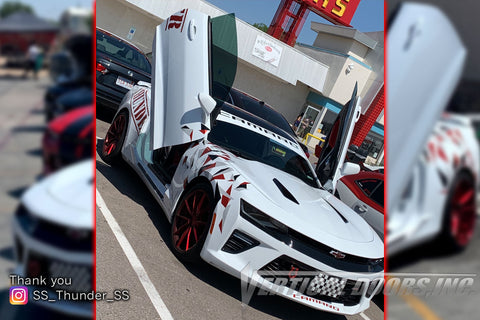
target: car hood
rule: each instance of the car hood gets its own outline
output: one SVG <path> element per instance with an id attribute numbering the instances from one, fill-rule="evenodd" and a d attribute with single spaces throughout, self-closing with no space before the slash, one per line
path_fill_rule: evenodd
<path id="1" fill-rule="evenodd" d="M 89 229 L 93 228 L 93 180 L 93 160 L 85 160 L 78 164 L 66 168 L 42 180 L 28 189 L 22 197 L 22 202 L 31 214 L 54 223 L 74 228 Z"/>
<path id="2" fill-rule="evenodd" d="M 272 217 L 300 233 L 324 244 L 350 254 L 372 258 L 383 257 L 383 243 L 378 236 L 368 224 L 350 208 L 327 191 L 311 187 L 296 177 L 262 163 L 232 156 L 230 164 L 266 198 L 270 200 L 270 203 L 261 202 L 252 204 Z"/>

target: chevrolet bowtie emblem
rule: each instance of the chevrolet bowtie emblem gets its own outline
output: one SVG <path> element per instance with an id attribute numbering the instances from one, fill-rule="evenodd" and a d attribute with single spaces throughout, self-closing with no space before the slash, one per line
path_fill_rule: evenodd
<path id="1" fill-rule="evenodd" d="M 332 255 L 337 259 L 343 259 L 347 256 L 343 253 L 338 251 L 332 250 L 330 252 L 331 256 Z"/>

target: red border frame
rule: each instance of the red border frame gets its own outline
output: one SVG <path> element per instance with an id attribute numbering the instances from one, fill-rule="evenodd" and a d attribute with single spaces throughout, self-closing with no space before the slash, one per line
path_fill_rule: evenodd
<path id="1" fill-rule="evenodd" d="M 384 104 L 384 126 L 386 129 L 384 132 L 384 272 L 387 273 L 388 271 L 388 251 L 387 244 L 388 234 L 387 230 L 388 216 L 388 155 L 388 107 L 388 73 L 387 60 L 388 49 L 387 51 L 388 43 L 387 35 L 388 29 L 388 1 L 384 1 L 384 91 L 384 97 L 385 101 Z M 388 296 L 384 294 L 384 320 L 388 320 Z M 385 283 L 384 284 L 384 289 L 388 278 L 387 276 L 384 276 Z"/>
<path id="2" fill-rule="evenodd" d="M 95 67 L 96 65 L 96 1 L 94 0 L 93 3 L 92 34 L 92 54 L 93 60 L 92 67 L 93 99 L 94 103 L 93 104 L 94 108 L 93 115 L 94 113 L 93 122 L 93 130 L 94 134 L 92 136 L 93 141 L 92 146 L 93 147 L 92 154 L 93 159 L 94 163 L 93 168 L 93 204 L 93 232 L 92 241 L 93 257 L 92 280 L 92 287 L 95 292 L 97 291 L 96 284 L 96 180 L 96 134 L 97 130 L 96 125 L 96 71 Z M 92 309 L 93 315 L 93 319 L 96 319 L 96 301 L 94 299 Z"/>

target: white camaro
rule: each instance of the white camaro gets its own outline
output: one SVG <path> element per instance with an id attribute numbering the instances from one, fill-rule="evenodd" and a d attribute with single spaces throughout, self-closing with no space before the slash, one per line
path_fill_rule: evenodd
<path id="1" fill-rule="evenodd" d="M 91 301 L 73 301 L 63 300 L 55 290 L 64 290 L 68 292 L 91 292 L 93 282 L 92 274 L 93 266 L 93 197 L 94 191 L 93 180 L 94 164 L 92 160 L 85 160 L 77 164 L 67 167 L 45 178 L 32 186 L 25 192 L 17 209 L 13 221 L 13 230 L 16 267 L 12 273 L 22 277 L 35 278 L 43 277 L 46 281 L 45 285 L 31 287 L 38 292 L 30 291 L 30 300 L 52 309 L 68 314 L 92 317 L 93 313 L 93 305 Z M 57 280 L 63 278 L 66 283 L 62 284 Z M 56 279 L 57 283 L 53 284 L 51 279 Z"/>
<path id="2" fill-rule="evenodd" d="M 276 290 L 270 289 L 277 294 L 314 308 L 342 314 L 356 314 L 368 308 L 372 294 L 382 286 L 383 243 L 367 223 L 348 207 L 322 188 L 303 151 L 294 137 L 270 123 L 267 116 L 262 118 L 222 101 L 220 92 L 213 92 L 212 83 L 222 83 L 227 89 L 233 83 L 237 63 L 235 18 L 231 15 L 211 18 L 204 14 L 186 9 L 170 17 L 157 28 L 153 48 L 154 71 L 152 85 L 140 82 L 125 97 L 106 135 L 102 149 L 102 157 L 109 164 L 122 158 L 138 173 L 171 222 L 171 240 L 174 254 L 183 261 L 201 259 L 238 278 L 247 266 L 253 271 L 249 275 L 256 285 L 276 280 L 275 271 L 286 271 L 289 275 Z M 350 164 L 342 164 L 347 148 L 343 148 L 335 155 L 335 166 L 330 168 L 328 186 L 334 190 L 337 179 L 353 170 Z M 302 271 L 313 273 L 307 288 L 302 289 L 294 279 Z M 355 116 L 350 121 L 358 119 L 359 107 L 354 93 L 350 108 Z M 350 139 L 353 128 L 351 124 L 345 138 Z M 279 116 L 272 109 L 271 115 Z"/>
<path id="3" fill-rule="evenodd" d="M 466 50 L 454 27 L 443 12 L 431 4 L 403 3 L 390 21 L 388 36 L 388 112 L 387 116 L 388 146 L 387 154 L 388 186 L 387 203 L 388 233 L 387 238 L 388 254 L 392 255 L 439 237 L 445 250 L 465 248 L 472 238 L 476 220 L 476 197 L 478 193 L 479 147 L 470 121 L 464 117 L 447 114 L 442 114 L 456 87 L 462 72 L 466 56 Z"/>

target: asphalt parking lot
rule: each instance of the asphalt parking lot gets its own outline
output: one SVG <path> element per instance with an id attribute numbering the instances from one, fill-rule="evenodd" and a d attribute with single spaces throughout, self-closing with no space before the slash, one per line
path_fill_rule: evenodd
<path id="1" fill-rule="evenodd" d="M 443 319 L 454 320 L 478 318 L 478 304 L 480 292 L 480 277 L 479 273 L 480 267 L 480 215 L 477 216 L 476 232 L 473 240 L 465 251 L 457 254 L 449 255 L 443 253 L 440 246 L 430 245 L 421 246 L 404 254 L 400 255 L 389 260 L 389 272 L 410 273 L 453 274 L 478 274 L 474 278 L 473 293 L 468 295 L 440 295 L 427 297 L 421 296 L 388 296 L 388 319 L 394 320 L 407 319 L 411 320 L 424 319 Z"/>
<path id="2" fill-rule="evenodd" d="M 241 304 L 241 281 L 205 263 L 197 265 L 185 265 L 176 259 L 170 249 L 169 238 L 170 226 L 159 206 L 133 170 L 124 165 L 111 167 L 103 162 L 97 153 L 97 207 L 96 226 L 97 230 L 96 253 L 96 263 L 97 291 L 110 292 L 115 289 L 128 289 L 131 297 L 128 302 L 97 302 L 97 317 L 101 319 L 157 318 L 160 314 L 164 320 L 170 316 L 176 319 L 309 319 L 313 318 L 330 319 L 383 319 L 383 310 L 374 304 L 362 314 L 346 317 L 318 311 L 277 296 L 255 296 L 249 305 Z M 97 119 L 97 152 L 103 143 L 103 138 L 109 126 L 107 122 Z"/>

